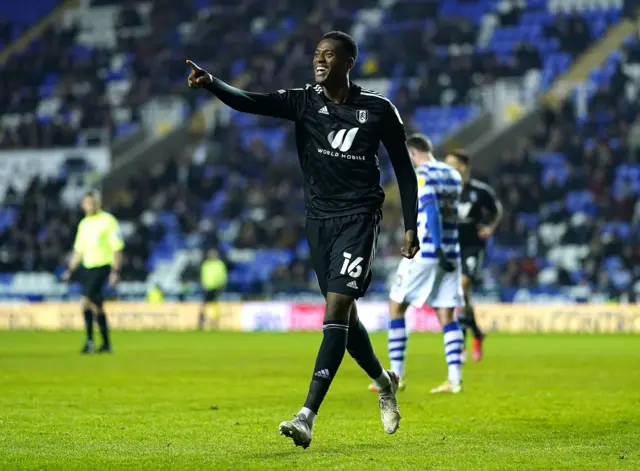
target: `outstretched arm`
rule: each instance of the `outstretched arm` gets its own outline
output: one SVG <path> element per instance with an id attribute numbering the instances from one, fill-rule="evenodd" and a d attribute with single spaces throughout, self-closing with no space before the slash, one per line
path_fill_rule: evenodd
<path id="1" fill-rule="evenodd" d="M 215 77 L 212 77 L 212 82 L 206 85 L 205 88 L 216 96 L 226 105 L 238 111 L 248 113 L 269 116 L 282 117 L 279 108 L 272 95 L 268 94 L 249 92 L 234 87 Z"/>
<path id="2" fill-rule="evenodd" d="M 297 119 L 302 105 L 303 94 L 296 94 L 283 90 L 279 92 L 270 94 L 249 92 L 234 87 L 217 78 L 188 59 L 187 63 L 192 69 L 188 81 L 190 88 L 204 88 L 212 93 L 228 106 L 238 111 L 253 114 L 293 120 Z"/>

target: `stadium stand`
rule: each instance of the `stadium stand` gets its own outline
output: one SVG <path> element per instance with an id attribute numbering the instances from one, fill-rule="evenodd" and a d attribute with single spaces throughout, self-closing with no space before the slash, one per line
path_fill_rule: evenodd
<path id="1" fill-rule="evenodd" d="M 397 2 L 390 8 L 371 8 L 368 2 L 355 0 L 319 7 L 314 4 L 284 0 L 269 2 L 216 2 L 143 2 L 98 0 L 65 13 L 63 24 L 53 26 L 2 68 L 0 147 L 9 148 L 69 146 L 83 137 L 82 131 L 105 129 L 112 138 L 129 134 L 143 121 L 141 107 L 153 97 L 171 94 L 184 95 L 194 109 L 205 99 L 184 94 L 184 56 L 205 57 L 207 66 L 232 79 L 247 70 L 252 70 L 250 85 L 267 87 L 306 81 L 309 60 L 306 55 L 323 31 L 334 28 L 361 31 L 362 54 L 357 77 L 392 77 L 389 92 L 436 142 L 479 112 L 470 94 L 473 89 L 498 78 L 529 73 L 528 87 L 547 87 L 578 53 L 620 17 L 621 7 L 614 1 L 604 1 L 592 10 L 590 3 L 574 4 L 577 13 L 554 16 L 554 2 L 536 1 L 526 3 L 510 1 L 447 2 L 443 0 L 417 3 L 424 16 L 419 20 L 407 17 L 407 2 Z M 211 55 L 213 38 L 226 44 Z M 36 8 L 27 18 L 31 21 L 43 12 Z M 251 35 L 240 33 L 242 24 L 250 26 Z M 287 11 L 286 20 L 275 22 L 278 13 Z M 415 78 L 407 88 L 401 78 Z M 42 11 L 53 5 L 41 0 Z M 8 40 L 15 36 L 13 30 L 4 34 Z M 18 25 L 19 16 L 8 16 Z M 24 9 L 13 9 L 16 15 Z"/>
<path id="2" fill-rule="evenodd" d="M 82 129 L 106 128 L 113 137 L 125 135 L 141 123 L 141 105 L 154 96 L 173 93 L 184 97 L 195 110 L 207 97 L 185 91 L 183 59 L 188 55 L 227 78 L 246 76 L 248 89 L 270 90 L 307 81 L 308 54 L 323 31 L 334 28 L 353 31 L 363 48 L 355 77 L 379 84 L 401 109 L 409 128 L 425 132 L 438 142 L 478 113 L 482 88 L 502 78 L 525 76 L 524 87 L 536 92 L 547 87 L 596 38 L 621 17 L 621 2 L 471 1 L 395 2 L 390 8 L 361 9 L 370 3 L 356 0 L 319 6 L 311 2 L 217 2 L 119 2 L 101 0 L 67 14 L 63 27 L 51 29 L 18 58 L 2 68 L 2 109 L 0 147 L 10 148 L 70 146 L 79 141 Z M 630 195 L 640 189 L 640 171 L 636 168 L 640 145 L 634 100 L 638 90 L 630 78 L 638 77 L 639 42 L 634 37 L 623 51 L 615 52 L 603 69 L 593 72 L 584 95 L 566 103 L 560 116 L 548 111 L 538 133 L 515 150 L 506 151 L 496 185 L 508 211 L 492 248 L 487 269 L 503 287 L 578 286 L 581 292 L 604 290 L 608 296 L 632 295 L 639 287 L 637 231 L 628 221 L 640 222 L 640 207 L 634 209 Z M 201 250 L 218 245 L 231 263 L 230 290 L 249 295 L 312 292 L 315 287 L 303 234 L 303 201 L 291 129 L 274 120 L 232 113 L 210 135 L 171 160 L 133 177 L 106 203 L 121 221 L 128 241 L 120 296 L 139 293 L 145 281 L 169 286 L 194 277 Z M 10 189 L 0 212 L 1 273 L 27 272 L 21 276 L 2 275 L 1 284 L 18 292 L 68 296 L 78 293 L 59 288 L 55 276 L 72 241 L 79 212 L 60 203 L 65 181 L 35 181 L 23 195 Z M 386 212 L 373 291 L 383 292 L 402 232 L 392 200 Z M 617 238 L 584 258 L 595 233 L 623 235 L 635 244 L 620 246 Z M 211 55 L 214 38 L 225 37 L 225 47 Z M 249 24 L 252 35 L 238 34 L 240 24 Z M 384 183 L 395 185 L 386 163 Z M 610 267 L 608 280 L 600 276 L 602 266 Z M 600 137 L 604 127 L 612 138 L 605 142 Z M 624 98 L 611 91 L 627 88 Z M 66 51 L 56 61 L 52 51 Z M 420 20 L 415 20 L 415 8 L 420 8 Z"/>
<path id="3" fill-rule="evenodd" d="M 640 290 L 640 239 L 638 235 L 640 220 L 640 168 L 637 149 L 640 109 L 637 104 L 640 41 L 636 37 L 629 37 L 623 50 L 612 53 L 604 67 L 593 71 L 583 93 L 577 92 L 558 113 L 548 112 L 531 141 L 523 143 L 516 153 L 506 152 L 499 173 L 498 187 L 509 208 L 491 255 L 491 261 L 501 274 L 501 283 L 506 286 L 543 286 L 556 285 L 574 288 L 583 299 L 595 289 L 608 298 L 634 300 Z"/>

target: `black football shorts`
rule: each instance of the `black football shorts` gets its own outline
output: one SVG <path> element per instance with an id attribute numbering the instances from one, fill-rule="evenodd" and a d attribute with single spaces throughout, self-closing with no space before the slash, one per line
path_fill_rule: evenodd
<path id="1" fill-rule="evenodd" d="M 483 247 L 471 247 L 461 249 L 462 269 L 463 275 L 469 277 L 474 284 L 480 283 L 481 281 L 482 267 L 484 262 L 485 250 Z"/>
<path id="2" fill-rule="evenodd" d="M 81 283 L 83 289 L 82 294 L 95 304 L 100 305 L 104 302 L 104 289 L 109 277 L 111 270 L 111 266 L 109 265 L 91 268 L 84 268 L 83 270 Z"/>
<path id="3" fill-rule="evenodd" d="M 217 290 L 205 290 L 204 293 L 203 302 L 206 303 L 210 303 L 217 302 L 219 297 L 219 291 Z"/>
<path id="4" fill-rule="evenodd" d="M 352 215 L 323 219 L 307 219 L 306 229 L 312 264 L 317 276 L 322 294 L 326 297 L 328 292 L 333 292 L 357 298 L 362 297 L 366 292 L 371 280 L 371 272 L 379 234 L 381 217 L 381 213 L 363 213 Z"/>

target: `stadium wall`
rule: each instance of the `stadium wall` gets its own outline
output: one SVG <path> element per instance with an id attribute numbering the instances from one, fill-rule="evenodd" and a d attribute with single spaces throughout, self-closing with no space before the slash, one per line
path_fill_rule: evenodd
<path id="1" fill-rule="evenodd" d="M 477 319 L 488 331 L 515 333 L 547 333 L 551 332 L 576 333 L 640 333 L 640 309 L 637 305 L 579 304 L 533 305 L 505 304 L 483 304 L 476 307 Z M 219 329 L 231 331 L 292 331 L 321 330 L 324 305 L 320 303 L 264 302 L 245 302 L 241 303 L 221 303 L 212 307 L 208 315 L 210 319 L 216 318 Z M 121 330 L 192 330 L 198 327 L 200 303 L 174 303 L 156 304 L 113 302 L 106 305 L 112 327 Z M 78 303 L 43 303 L 21 304 L 0 304 L 0 330 L 78 330 L 84 327 Z M 359 302 L 359 316 L 370 331 L 381 331 L 386 329 L 388 318 L 388 307 L 386 302 Z M 430 308 L 408 310 L 408 328 L 413 331 L 435 332 L 440 330 L 435 314 Z M 212 328 L 210 322 L 206 328 Z"/>

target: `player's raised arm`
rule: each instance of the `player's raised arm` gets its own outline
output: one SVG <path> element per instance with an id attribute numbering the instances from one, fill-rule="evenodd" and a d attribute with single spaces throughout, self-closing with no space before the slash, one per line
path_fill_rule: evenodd
<path id="1" fill-rule="evenodd" d="M 186 62 L 192 69 L 188 79 L 189 88 L 204 88 L 212 93 L 228 106 L 238 111 L 252 114 L 268 116 L 292 120 L 298 119 L 304 106 L 304 90 L 284 90 L 274 93 L 265 94 L 245 91 L 232 86 L 217 78 L 188 59 Z"/>
<path id="2" fill-rule="evenodd" d="M 405 243 L 401 254 L 407 258 L 413 258 L 419 250 L 419 242 L 417 236 L 418 190 L 416 174 L 406 145 L 406 137 L 403 123 L 397 110 L 391 103 L 383 124 L 382 142 L 387 150 L 396 176 L 399 188 L 405 228 Z"/>

